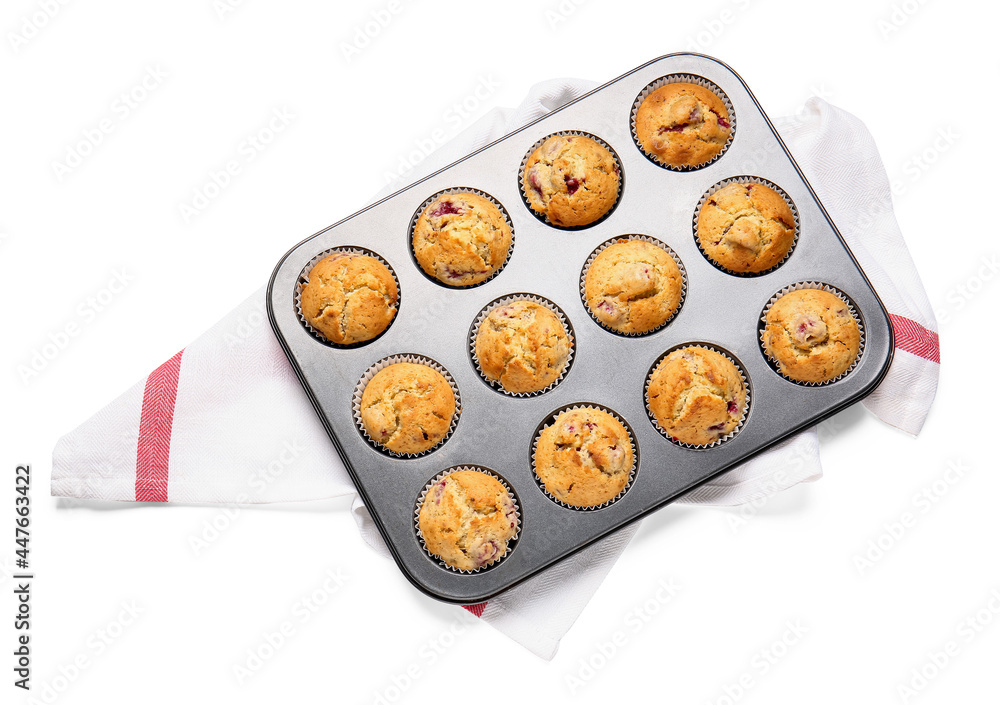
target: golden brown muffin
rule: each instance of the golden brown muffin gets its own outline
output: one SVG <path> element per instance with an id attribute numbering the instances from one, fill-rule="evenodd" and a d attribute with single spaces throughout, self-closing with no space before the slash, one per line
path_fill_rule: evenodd
<path id="1" fill-rule="evenodd" d="M 725 104 L 714 91 L 693 83 L 677 82 L 666 84 L 652 91 L 643 101 L 636 112 L 635 123 L 636 136 L 643 149 L 663 164 L 674 167 L 695 167 L 714 159 L 725 147 L 731 134 L 731 120 Z"/>
<path id="2" fill-rule="evenodd" d="M 423 210 L 415 224 L 412 241 L 415 257 L 425 273 L 448 286 L 463 287 L 479 284 L 489 278 L 506 263 L 512 240 L 511 229 L 499 208 L 487 198 L 471 192 L 441 194 Z"/>
<path id="3" fill-rule="evenodd" d="M 571 135 L 554 135 L 546 139 L 528 158 L 522 174 L 522 186 L 531 207 L 535 212 L 546 217 L 551 224 L 564 227 L 576 227 L 590 224 L 598 220 L 611 210 L 618 198 L 620 181 L 619 168 L 615 158 L 609 150 L 591 137 Z"/>
<path id="4" fill-rule="evenodd" d="M 427 492 L 419 510 L 418 525 L 428 551 L 449 565 L 460 570 L 473 571 L 493 563 L 505 555 L 510 540 L 516 535 L 518 522 L 515 503 L 509 492 L 499 480 L 483 472 L 474 470 L 458 470 L 437 481 Z"/>
<path id="5" fill-rule="evenodd" d="M 817 383 L 829 381 L 844 373 L 857 359 L 860 347 L 860 332 L 858 324 L 845 301 L 831 292 L 815 289 L 799 289 L 782 295 L 768 310 L 762 340 L 767 355 L 775 361 L 781 373 L 795 381 Z"/>
<path id="6" fill-rule="evenodd" d="M 674 315 L 680 305 L 683 283 L 683 276 L 676 262 L 663 248 L 642 240 L 621 240 L 609 246 L 594 258 L 585 275 L 584 288 L 586 303 L 592 314 L 607 327 L 622 333 L 640 334 L 656 329 Z"/>
<path id="7" fill-rule="evenodd" d="M 336 253 L 321 260 L 313 266 L 301 290 L 300 303 L 303 316 L 312 327 L 327 339 L 338 344 L 351 344 L 369 340 L 381 334 L 391 323 L 397 311 L 398 289 L 395 279 L 386 266 L 376 258 L 367 255 Z"/>
<path id="8" fill-rule="evenodd" d="M 360 410 L 361 419 L 367 433 L 375 442 L 389 450 L 398 453 L 417 454 L 435 447 L 448 433 L 456 408 L 455 396 L 447 379 L 438 371 L 424 364 L 402 362 L 390 365 L 376 373 L 363 389 Z"/>
<path id="9" fill-rule="evenodd" d="M 647 404 L 660 427 L 674 440 L 691 445 L 708 445 L 732 432 L 740 422 L 745 409 L 747 392 L 739 371 L 727 357 L 717 352 L 699 347 L 690 346 L 670 352 L 657 366 L 651 375 L 647 391 Z"/>
<path id="10" fill-rule="evenodd" d="M 788 204 L 777 191 L 761 183 L 728 183 L 705 201 L 699 212 L 697 235 L 699 244 L 709 259 L 725 269 L 739 273 L 758 273 L 774 267 L 786 256 L 792 246 L 795 236 L 794 214 Z"/>
<path id="11" fill-rule="evenodd" d="M 615 417 L 605 411 L 593 408 L 571 409 L 560 414 L 551 425 L 544 428 L 539 437 L 534 456 L 535 471 L 548 493 L 566 504 L 579 507 L 593 507 L 614 499 L 627 486 L 634 463 L 633 451 L 627 430 Z"/>
<path id="12" fill-rule="evenodd" d="M 566 329 L 555 313 L 545 305 L 525 300 L 518 300 L 494 308 L 480 324 L 475 343 L 475 350 L 479 368 L 488 380 L 499 383 L 507 391 L 513 393 L 528 393 L 540 391 L 555 382 L 562 373 L 569 357 L 571 343 Z"/>

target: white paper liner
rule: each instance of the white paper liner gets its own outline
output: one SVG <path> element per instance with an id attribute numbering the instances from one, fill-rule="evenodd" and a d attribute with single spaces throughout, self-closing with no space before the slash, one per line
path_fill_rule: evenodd
<path id="1" fill-rule="evenodd" d="M 530 294 L 513 294 L 495 300 L 482 309 L 474 321 L 469 334 L 469 341 L 470 356 L 476 370 L 482 379 L 495 390 L 508 396 L 519 398 L 536 396 L 546 393 L 554 388 L 564 379 L 572 364 L 575 351 L 575 340 L 572 327 L 562 310 L 555 304 L 549 300 L 539 296 Z M 569 346 L 568 356 L 561 372 L 557 379 L 541 390 L 530 392 L 513 392 L 505 389 L 499 380 L 490 380 L 482 369 L 476 350 L 476 342 L 481 324 L 494 309 L 513 302 L 523 300 L 542 305 L 551 310 L 557 316 L 567 335 Z"/>
<path id="2" fill-rule="evenodd" d="M 309 333 L 320 342 L 331 347 L 343 349 L 354 349 L 370 344 L 386 333 L 396 320 L 398 316 L 402 297 L 402 293 L 399 280 L 392 266 L 381 256 L 377 253 L 364 247 L 348 246 L 338 246 L 322 251 L 307 262 L 296 281 L 296 288 L 294 300 L 297 317 Z M 304 286 L 308 281 L 308 275 L 318 262 L 334 254 L 360 255 L 372 257 L 382 263 L 387 269 L 395 282 L 397 290 L 396 311 L 392 319 L 382 332 L 368 340 L 347 344 L 341 344 L 330 340 L 311 325 L 302 311 L 301 306 L 301 294 Z"/>
<path id="3" fill-rule="evenodd" d="M 756 176 L 738 176 L 721 180 L 708 189 L 698 202 L 693 215 L 693 231 L 696 246 L 709 263 L 721 271 L 734 276 L 746 278 L 751 278 L 765 275 L 775 271 L 787 261 L 797 245 L 800 234 L 800 223 L 798 211 L 793 201 L 783 189 L 771 181 Z M 789 207 L 792 214 L 794 231 L 792 243 L 783 258 L 770 268 L 756 272 L 739 272 L 729 269 L 712 259 L 702 247 L 698 233 L 699 220 L 702 208 L 705 202 L 724 187 L 733 183 L 755 183 L 771 189 L 779 195 Z"/>
<path id="4" fill-rule="evenodd" d="M 532 472 L 537 485 L 548 498 L 560 506 L 577 511 L 596 511 L 607 507 L 615 503 L 627 493 L 634 483 L 637 472 L 639 459 L 637 446 L 630 425 L 616 412 L 609 408 L 599 404 L 589 403 L 582 403 L 563 407 L 553 412 L 546 417 L 547 424 L 543 426 L 536 433 L 532 443 Z M 556 419 L 565 412 L 581 409 L 593 409 L 606 412 L 619 422 L 626 431 L 631 448 L 633 461 L 628 480 L 625 486 L 616 496 L 598 505 L 586 506 L 572 505 L 561 500 L 547 490 L 544 483 L 537 473 L 535 456 L 537 452 L 537 446 L 543 432 L 552 426 Z"/>
<path id="5" fill-rule="evenodd" d="M 664 76 L 649 84 L 642 90 L 636 98 L 631 109 L 630 122 L 631 133 L 634 143 L 641 152 L 654 163 L 665 169 L 678 172 L 687 172 L 703 168 L 713 163 L 724 155 L 730 148 L 737 130 L 737 118 L 732 103 L 724 91 L 714 83 L 704 78 L 691 74 L 680 73 Z M 647 96 L 658 88 L 671 83 L 690 83 L 709 89 L 721 99 L 725 106 L 728 113 L 728 121 L 730 125 L 728 140 L 714 157 L 697 165 L 674 165 L 663 162 L 657 155 L 646 150 L 642 145 L 636 130 L 636 121 L 637 111 Z"/>
<path id="6" fill-rule="evenodd" d="M 408 231 L 408 247 L 418 270 L 435 283 L 448 289 L 461 290 L 472 289 L 485 284 L 493 279 L 502 272 L 509 262 L 514 250 L 516 235 L 512 221 L 506 208 L 495 198 L 487 192 L 469 187 L 453 187 L 436 192 L 423 202 L 416 210 L 412 217 Z M 426 272 L 422 267 L 417 259 L 413 244 L 413 237 L 415 228 L 420 216 L 433 201 L 444 195 L 470 193 L 484 198 L 497 207 L 506 222 L 511 234 L 511 240 L 505 260 L 487 278 L 480 282 L 468 285 L 451 285 Z"/>
<path id="7" fill-rule="evenodd" d="M 463 465 L 449 468 L 434 476 L 424 487 L 418 497 L 414 511 L 414 526 L 417 538 L 426 555 L 438 565 L 446 570 L 464 575 L 470 575 L 494 568 L 509 556 L 516 546 L 520 534 L 521 524 L 520 504 L 518 498 L 507 481 L 489 468 L 478 465 Z M 477 471 L 488 475 L 497 480 L 504 486 L 513 502 L 515 510 L 515 530 L 513 536 L 507 540 L 505 552 L 489 564 L 473 570 L 465 570 L 454 567 L 447 563 L 428 549 L 419 525 L 420 510 L 430 488 L 447 476 L 457 471 Z"/>
<path id="8" fill-rule="evenodd" d="M 552 227 L 568 231 L 580 230 L 592 227 L 606 220 L 614 211 L 620 202 L 625 180 L 624 168 L 620 158 L 615 150 L 604 140 L 591 133 L 574 130 L 564 130 L 551 133 L 541 138 L 534 143 L 525 154 L 520 163 L 518 171 L 518 187 L 523 201 L 529 212 L 541 221 Z M 549 138 L 563 135 L 583 136 L 591 139 L 608 150 L 617 165 L 619 179 L 618 190 L 615 200 L 604 214 L 594 222 L 576 226 L 566 226 L 555 223 L 548 219 L 546 214 L 540 213 L 533 208 L 524 186 L 524 173 L 527 162 L 533 153 Z"/>
<path id="9" fill-rule="evenodd" d="M 615 334 L 626 337 L 638 337 L 652 334 L 660 330 L 671 322 L 678 314 L 682 308 L 686 297 L 688 285 L 688 278 L 685 266 L 675 251 L 663 242 L 650 236 L 635 234 L 627 234 L 612 238 L 599 245 L 591 254 L 586 261 L 580 275 L 580 294 L 585 308 L 593 320 L 604 329 Z M 598 255 L 612 245 L 622 241 L 631 241 L 638 240 L 652 244 L 662 249 L 674 260 L 680 271 L 682 282 L 680 296 L 676 309 L 659 325 L 647 331 L 641 332 L 623 332 L 609 326 L 599 319 L 589 305 L 585 291 L 586 277 L 590 267 Z"/>
<path id="10" fill-rule="evenodd" d="M 453 434 L 457 426 L 462 409 L 460 392 L 454 379 L 447 369 L 431 358 L 415 354 L 398 354 L 383 358 L 369 367 L 356 384 L 352 397 L 352 412 L 357 427 L 369 444 L 382 453 L 395 458 L 414 458 L 423 456 L 441 447 Z M 369 435 L 363 421 L 361 414 L 361 407 L 363 392 L 367 385 L 376 374 L 387 367 L 402 362 L 406 362 L 424 365 L 440 373 L 449 383 L 455 399 L 455 408 L 448 430 L 437 444 L 419 453 L 402 453 L 390 450 Z"/>
<path id="11" fill-rule="evenodd" d="M 802 281 L 784 287 L 773 295 L 763 309 L 758 327 L 758 341 L 770 368 L 783 378 L 791 382 L 802 386 L 815 387 L 829 385 L 846 377 L 859 363 L 864 352 L 866 340 L 864 323 L 852 300 L 846 294 L 835 287 L 819 281 Z M 825 291 L 835 295 L 844 302 L 858 326 L 859 334 L 859 347 L 857 355 L 849 367 L 839 375 L 829 380 L 817 382 L 811 382 L 794 379 L 781 372 L 778 361 L 769 354 L 764 343 L 764 333 L 766 329 L 766 320 L 768 312 L 777 300 L 787 293 L 803 289 L 813 289 Z"/>
<path id="12" fill-rule="evenodd" d="M 718 446 L 728 441 L 737 435 L 744 427 L 752 403 L 751 390 L 747 373 L 741 362 L 725 349 L 717 346 L 705 343 L 683 343 L 674 346 L 664 352 L 654 363 L 647 374 L 643 389 L 645 407 L 649 418 L 653 425 L 661 435 L 674 445 L 687 449 L 698 450 L 707 450 Z M 648 390 L 653 374 L 666 357 L 677 350 L 683 349 L 688 347 L 699 348 L 721 354 L 733 364 L 739 373 L 746 392 L 746 396 L 742 416 L 732 431 L 726 435 L 708 444 L 701 445 L 685 443 L 675 439 L 664 429 L 660 425 L 649 405 Z"/>

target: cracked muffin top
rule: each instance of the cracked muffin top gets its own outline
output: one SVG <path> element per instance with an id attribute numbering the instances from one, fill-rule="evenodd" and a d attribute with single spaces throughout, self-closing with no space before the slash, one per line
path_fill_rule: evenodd
<path id="1" fill-rule="evenodd" d="M 546 139 L 528 158 L 522 174 L 522 187 L 532 209 L 554 225 L 564 227 L 578 227 L 594 223 L 610 211 L 618 199 L 620 180 L 619 168 L 616 160 L 609 150 L 591 137 L 571 135 L 554 135 Z"/>
<path id="2" fill-rule="evenodd" d="M 441 194 L 422 211 L 415 224 L 412 241 L 414 253 L 418 263 L 425 273 L 446 285 L 456 287 L 468 287 L 483 282 L 504 266 L 512 243 L 511 229 L 499 208 L 487 198 L 471 192 Z"/>
<path id="3" fill-rule="evenodd" d="M 675 167 L 695 167 L 714 159 L 725 148 L 731 133 L 731 120 L 725 104 L 714 91 L 693 83 L 678 82 L 666 84 L 652 91 L 639 106 L 635 119 L 636 136 L 643 149 L 665 165 Z"/>
<path id="4" fill-rule="evenodd" d="M 856 361 L 860 348 L 860 331 L 856 320 L 845 301 L 831 292 L 817 289 L 800 289 L 783 294 L 767 311 L 762 339 L 766 354 L 775 361 L 781 373 L 799 382 L 820 383 L 832 380 L 846 371 Z"/>
<path id="5" fill-rule="evenodd" d="M 680 304 L 683 282 L 681 271 L 674 259 L 661 247 L 642 240 L 621 240 L 610 245 L 596 256 L 587 270 L 584 282 L 584 294 L 588 308 L 601 323 L 617 332 L 639 334 L 650 331 L 660 326 L 676 312 Z"/>
<path id="6" fill-rule="evenodd" d="M 566 328 L 553 311 L 544 305 L 532 301 L 518 300 L 495 308 L 481 321 L 475 342 L 475 350 L 480 370 L 489 381 L 497 382 L 507 391 L 513 393 L 530 393 L 540 391 L 559 379 L 568 361 L 571 343 Z"/>
<path id="7" fill-rule="evenodd" d="M 368 436 L 384 448 L 397 453 L 417 454 L 433 448 L 441 442 L 449 431 L 456 408 L 455 397 L 450 384 L 440 372 L 424 364 L 402 362 L 390 365 L 376 373 L 363 389 L 360 410 L 361 419 Z"/>
<path id="8" fill-rule="evenodd" d="M 569 505 L 581 507 L 597 506 L 613 499 L 626 487 L 633 467 L 633 451 L 626 428 L 610 413 L 594 408 L 581 408 L 564 411 L 548 426 L 543 429 L 539 437 L 534 455 L 535 472 L 549 494 Z"/>
<path id="9" fill-rule="evenodd" d="M 768 270 L 782 261 L 792 247 L 795 236 L 794 214 L 788 204 L 777 191 L 762 183 L 729 183 L 717 191 L 706 200 L 699 211 L 697 235 L 700 246 L 709 259 L 725 269 L 739 273 L 756 273 Z"/>
<path id="10" fill-rule="evenodd" d="M 381 334 L 391 323 L 397 311 L 398 289 L 395 279 L 385 265 L 374 257 L 358 254 L 336 253 L 319 261 L 310 271 L 299 296 L 302 313 L 308 323 L 325 338 L 337 344 L 351 344 L 369 340 Z"/>
<path id="11" fill-rule="evenodd" d="M 428 551 L 454 568 L 471 571 L 484 567 L 500 559 L 506 554 L 509 542 L 517 533 L 517 518 L 515 502 L 503 484 L 492 476 L 478 470 L 461 470 L 451 473 L 436 482 L 427 492 L 418 512 L 418 525 Z"/>

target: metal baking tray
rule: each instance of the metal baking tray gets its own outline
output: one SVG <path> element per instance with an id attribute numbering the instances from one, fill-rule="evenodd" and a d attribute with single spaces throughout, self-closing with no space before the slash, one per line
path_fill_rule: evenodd
<path id="1" fill-rule="evenodd" d="M 271 325 L 401 570 L 421 591 L 446 602 L 472 604 L 488 599 L 627 524 L 659 508 L 737 464 L 861 399 L 878 385 L 892 362 L 893 331 L 884 307 L 788 150 L 742 79 L 726 65 L 708 56 L 681 52 L 653 60 L 450 165 L 300 242 L 279 261 L 268 286 L 267 305 Z M 538 426 L 558 408 L 579 403 L 604 404 L 629 423 L 637 446 L 638 466 L 632 487 L 620 500 L 598 511 L 568 510 L 544 496 L 534 477 L 529 452 Z M 668 349 L 688 341 L 714 344 L 737 356 L 749 377 L 752 402 L 744 427 L 732 440 L 700 451 L 673 445 L 653 427 L 644 404 L 644 384 L 651 365 Z M 444 469 L 461 465 L 483 465 L 503 477 L 515 492 L 521 512 L 520 534 L 514 549 L 495 566 L 467 575 L 445 569 L 422 549 L 414 529 L 414 505 L 427 482 Z M 393 458 L 373 448 L 361 434 L 352 415 L 352 392 L 369 365 L 401 352 L 429 356 L 448 369 L 461 391 L 462 413 L 453 435 L 434 451 L 412 459 Z M 825 282 L 848 294 L 863 322 L 866 342 L 860 362 L 845 378 L 826 386 L 808 387 L 785 380 L 768 365 L 758 340 L 758 321 L 770 297 L 789 284 L 805 280 Z M 470 326 L 484 305 L 513 292 L 535 294 L 555 302 L 569 318 L 576 342 L 572 367 L 562 382 L 549 392 L 523 399 L 503 395 L 486 384 L 472 364 L 468 342 Z M 626 234 L 646 234 L 665 242 L 680 256 L 687 270 L 688 290 L 681 310 L 669 324 L 648 336 L 624 337 L 603 329 L 589 315 L 580 296 L 581 268 L 601 242 Z M 758 176 L 781 186 L 797 207 L 801 233 L 792 255 L 776 270 L 758 277 L 735 277 L 714 267 L 698 250 L 692 228 L 694 210 L 704 192 L 722 179 L 742 175 Z M 391 264 L 401 286 L 396 319 L 384 334 L 368 344 L 347 349 L 325 346 L 306 330 L 296 313 L 295 292 L 302 269 L 318 253 L 342 245 L 371 249 Z M 510 259 L 502 272 L 481 286 L 453 290 L 429 280 L 416 265 L 409 246 L 409 226 L 416 210 L 432 194 L 455 186 L 483 190 L 502 203 L 513 222 L 515 241 Z M 590 133 L 607 142 L 620 158 L 624 173 L 621 197 L 613 213 L 592 227 L 567 231 L 544 224 L 527 208 L 519 190 L 519 166 L 530 146 L 548 134 L 569 130 Z M 707 167 L 676 173 L 658 166 L 640 152 L 631 135 L 631 111 L 636 97 L 649 83 L 673 73 L 693 74 L 712 81 L 730 97 L 737 123 L 732 142 L 724 154 Z"/>

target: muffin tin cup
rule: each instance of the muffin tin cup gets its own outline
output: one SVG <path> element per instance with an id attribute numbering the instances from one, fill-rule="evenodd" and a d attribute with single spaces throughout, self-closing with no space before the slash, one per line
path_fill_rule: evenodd
<path id="1" fill-rule="evenodd" d="M 587 512 L 600 510 L 610 506 L 625 496 L 632 486 L 637 474 L 639 462 L 638 448 L 630 425 L 618 414 L 613 410 L 600 404 L 590 403 L 566 405 L 554 411 L 547 416 L 533 438 L 531 450 L 531 464 L 533 476 L 539 488 L 546 497 L 558 505 L 571 510 Z M 561 500 L 547 490 L 544 483 L 537 473 L 536 464 L 537 446 L 543 431 L 552 426 L 558 416 L 565 412 L 583 409 L 593 409 L 606 412 L 619 422 L 626 431 L 632 451 L 633 460 L 628 479 L 623 489 L 612 498 L 598 505 L 586 506 L 572 505 Z"/>
<path id="2" fill-rule="evenodd" d="M 704 168 L 721 158 L 730 148 L 737 132 L 737 116 L 730 98 L 719 86 L 705 78 L 692 74 L 678 73 L 664 76 L 649 84 L 638 94 L 632 106 L 630 120 L 632 138 L 639 151 L 654 163 L 662 168 L 678 172 L 688 172 Z M 710 159 L 696 165 L 674 165 L 663 162 L 657 155 L 644 149 L 640 141 L 636 128 L 636 120 L 638 109 L 650 94 L 661 87 L 673 83 L 688 83 L 695 84 L 710 90 L 718 96 L 725 106 L 728 113 L 730 126 L 729 136 L 719 153 Z"/>
<path id="3" fill-rule="evenodd" d="M 578 231 L 593 227 L 606 220 L 613 213 L 620 203 L 625 183 L 625 173 L 621 158 L 611 145 L 601 138 L 591 133 L 574 130 L 563 130 L 551 133 L 537 140 L 525 153 L 520 163 L 517 174 L 518 182 L 518 189 L 525 206 L 532 215 L 549 226 L 563 231 Z M 554 223 L 548 219 L 547 215 L 537 212 L 532 206 L 524 185 L 524 174 L 527 162 L 535 151 L 547 140 L 552 137 L 565 135 L 580 136 L 590 138 L 606 149 L 611 155 L 614 160 L 618 170 L 619 182 L 616 198 L 605 214 L 591 223 L 574 226 L 566 226 Z"/>
<path id="4" fill-rule="evenodd" d="M 560 308 L 548 299 L 532 294 L 512 294 L 495 300 L 482 309 L 471 326 L 468 339 L 469 353 L 474 367 L 482 380 L 496 391 L 508 396 L 518 398 L 525 398 L 537 396 L 547 393 L 560 384 L 567 374 L 572 366 L 576 345 L 573 329 L 566 316 Z M 565 365 L 556 380 L 541 390 L 530 392 L 513 392 L 505 389 L 499 380 L 490 380 L 482 369 L 476 350 L 476 342 L 481 324 L 494 309 L 516 301 L 528 301 L 545 306 L 555 314 L 566 332 L 569 344 L 569 351 Z"/>
<path id="5" fill-rule="evenodd" d="M 718 346 L 706 343 L 694 342 L 686 342 L 671 347 L 658 357 L 649 370 L 646 376 L 643 388 L 644 404 L 650 421 L 658 432 L 672 444 L 682 448 L 694 450 L 707 450 L 719 447 L 736 436 L 742 429 L 746 423 L 752 404 L 752 391 L 746 370 L 742 363 L 726 350 Z M 649 405 L 648 396 L 648 389 L 654 372 L 668 355 L 674 351 L 690 347 L 699 348 L 720 354 L 730 361 L 740 374 L 746 393 L 746 397 L 743 412 L 739 421 L 731 432 L 711 443 L 699 445 L 682 442 L 674 438 L 659 423 Z"/>
<path id="6" fill-rule="evenodd" d="M 418 496 L 413 513 L 413 524 L 417 539 L 424 554 L 436 564 L 447 571 L 463 575 L 470 575 L 490 570 L 501 564 L 512 552 L 516 547 L 521 530 L 521 513 L 519 499 L 506 480 L 489 468 L 478 465 L 462 465 L 449 468 L 439 473 L 426 483 Z M 513 502 L 515 509 L 515 521 L 514 534 L 507 542 L 505 552 L 490 563 L 474 570 L 464 570 L 452 566 L 431 552 L 427 546 L 419 525 L 420 510 L 428 492 L 435 484 L 451 474 L 460 471 L 474 471 L 484 473 L 497 480 L 503 485 Z"/>
<path id="7" fill-rule="evenodd" d="M 825 283 L 817 281 L 802 281 L 784 287 L 773 295 L 763 309 L 758 325 L 758 340 L 768 366 L 784 379 L 796 384 L 808 387 L 820 387 L 832 384 L 843 379 L 855 369 L 861 360 L 865 349 L 866 337 L 865 325 L 851 298 L 837 288 Z M 859 334 L 859 348 L 855 359 L 845 371 L 833 378 L 819 382 L 811 382 L 798 380 L 781 373 L 778 361 L 768 354 L 764 341 L 764 335 L 767 315 L 773 305 L 785 294 L 801 289 L 811 289 L 825 291 L 834 295 L 844 302 L 858 326 Z"/>
<path id="8" fill-rule="evenodd" d="M 444 366 L 431 358 L 415 354 L 397 354 L 382 359 L 371 365 L 362 376 L 355 387 L 352 397 L 352 414 L 358 429 L 368 443 L 375 449 L 393 458 L 418 458 L 433 452 L 445 444 L 453 434 L 458 424 L 462 408 L 460 391 L 453 377 Z M 361 408 L 363 393 L 367 385 L 377 373 L 393 364 L 406 362 L 425 365 L 438 372 L 447 380 L 453 393 L 455 401 L 455 408 L 448 431 L 437 444 L 419 453 L 400 453 L 387 448 L 371 437 L 364 425 L 361 413 Z"/>
<path id="9" fill-rule="evenodd" d="M 762 276 L 772 273 L 782 266 L 790 257 L 797 246 L 801 230 L 798 210 L 789 196 L 781 187 L 766 179 L 753 176 L 738 176 L 721 180 L 708 189 L 698 202 L 692 217 L 693 231 L 695 243 L 699 251 L 709 263 L 719 270 L 736 277 L 750 278 Z M 743 184 L 754 183 L 770 188 L 780 196 L 788 206 L 793 216 L 794 236 L 788 250 L 784 257 L 771 267 L 759 272 L 738 272 L 725 267 L 711 258 L 702 246 L 698 234 L 698 229 L 702 207 L 713 195 L 726 186 L 733 183 L 739 183 Z"/>
<path id="10" fill-rule="evenodd" d="M 316 340 L 330 347 L 342 349 L 354 349 L 362 347 L 371 343 L 383 336 L 392 326 L 399 314 L 402 300 L 402 290 L 397 274 L 389 262 L 377 253 L 367 248 L 350 246 L 339 246 L 327 249 L 314 256 L 302 269 L 296 284 L 294 300 L 296 315 L 304 327 Z M 301 307 L 301 296 L 303 288 L 308 281 L 308 276 L 312 269 L 322 260 L 334 254 L 359 255 L 372 257 L 382 263 L 392 276 L 397 288 L 396 312 L 393 318 L 382 332 L 370 339 L 349 344 L 341 344 L 330 340 L 310 324 Z"/>
<path id="11" fill-rule="evenodd" d="M 513 223 L 507 210 L 500 201 L 484 191 L 469 187 L 454 187 L 437 192 L 424 201 L 415 211 L 408 229 L 408 247 L 415 266 L 422 273 L 437 285 L 454 290 L 468 290 L 481 286 L 492 280 L 500 274 L 510 261 L 514 251 L 516 235 Z M 452 286 L 429 274 L 422 268 L 417 259 L 413 243 L 413 238 L 416 225 L 421 215 L 432 202 L 441 196 L 451 194 L 460 194 L 462 193 L 470 193 L 484 198 L 497 207 L 511 232 L 511 240 L 507 255 L 502 264 L 497 267 L 495 271 L 482 281 L 474 284 Z"/>
<path id="12" fill-rule="evenodd" d="M 683 263 L 674 250 L 661 241 L 650 236 L 635 234 L 627 234 L 609 239 L 597 247 L 586 260 L 580 275 L 580 294 L 584 307 L 592 319 L 605 330 L 620 336 L 631 337 L 637 337 L 650 335 L 664 328 L 681 312 L 687 292 L 688 284 L 687 271 Z M 676 308 L 664 322 L 652 329 L 642 332 L 623 332 L 609 326 L 599 319 L 590 306 L 585 291 L 587 274 L 596 257 L 613 244 L 625 241 L 637 241 L 635 240 L 655 245 L 666 252 L 678 266 L 682 278 L 680 297 Z"/>

